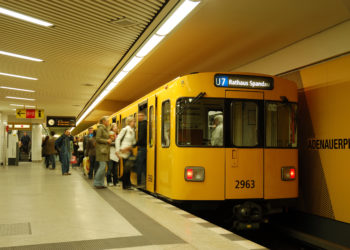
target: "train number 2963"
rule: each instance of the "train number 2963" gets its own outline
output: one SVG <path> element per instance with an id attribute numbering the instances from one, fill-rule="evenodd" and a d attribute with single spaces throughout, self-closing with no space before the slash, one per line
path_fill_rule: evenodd
<path id="1" fill-rule="evenodd" d="M 235 180 L 236 185 L 235 188 L 238 189 L 251 188 L 255 188 L 255 180 Z"/>

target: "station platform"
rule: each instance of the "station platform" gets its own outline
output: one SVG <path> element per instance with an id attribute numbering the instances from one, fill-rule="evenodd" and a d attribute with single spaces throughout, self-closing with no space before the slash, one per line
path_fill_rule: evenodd
<path id="1" fill-rule="evenodd" d="M 42 163 L 25 162 L 17 166 L 0 167 L 0 249 L 145 249 L 265 249 L 264 247 L 243 238 L 143 192 L 138 190 L 122 190 L 120 186 L 97 190 L 92 185 L 92 181 L 88 180 L 79 169 L 73 169 L 71 176 L 62 176 L 59 164 L 57 170 L 50 170 L 45 168 Z"/>

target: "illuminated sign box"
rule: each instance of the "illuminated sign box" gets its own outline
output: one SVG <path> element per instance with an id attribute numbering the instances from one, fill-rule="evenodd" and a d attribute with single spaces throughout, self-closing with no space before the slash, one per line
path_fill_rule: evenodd
<path id="1" fill-rule="evenodd" d="M 63 117 L 51 116 L 47 116 L 47 127 L 75 127 L 76 125 L 76 118 L 74 117 Z"/>
<path id="2" fill-rule="evenodd" d="M 233 88 L 259 89 L 268 90 L 272 90 L 274 86 L 274 81 L 272 77 L 255 76 L 245 75 L 239 75 L 232 74 L 228 75 L 215 75 L 214 83 L 216 87 Z"/>

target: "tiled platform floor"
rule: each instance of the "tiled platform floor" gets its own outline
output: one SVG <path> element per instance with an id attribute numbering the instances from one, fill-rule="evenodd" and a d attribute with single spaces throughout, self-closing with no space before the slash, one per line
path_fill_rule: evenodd
<path id="1" fill-rule="evenodd" d="M 124 191 L 119 187 L 115 187 L 99 190 L 93 188 L 90 181 L 85 178 L 79 170 L 72 170 L 72 176 L 62 176 L 60 170 L 48 170 L 40 163 L 28 163 L 17 166 L 0 167 L 0 249 L 145 249 L 258 249 L 262 249 L 263 247 L 240 237 L 140 191 L 136 190 Z"/>

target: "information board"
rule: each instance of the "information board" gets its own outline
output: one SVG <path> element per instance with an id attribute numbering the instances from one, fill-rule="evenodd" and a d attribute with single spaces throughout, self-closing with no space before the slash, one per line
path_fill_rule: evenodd
<path id="1" fill-rule="evenodd" d="M 43 119 L 44 117 L 44 110 L 40 109 L 16 109 L 16 118 L 21 118 L 34 119 Z"/>
<path id="2" fill-rule="evenodd" d="M 251 75 L 243 75 L 231 74 L 223 75 L 219 74 L 221 75 L 215 75 L 214 83 L 216 87 L 233 88 L 259 89 L 261 89 L 272 90 L 274 86 L 274 82 L 272 77 L 257 76 Z"/>
<path id="3" fill-rule="evenodd" d="M 76 125 L 76 118 L 74 117 L 65 117 L 51 116 L 47 116 L 47 127 L 75 127 Z"/>

